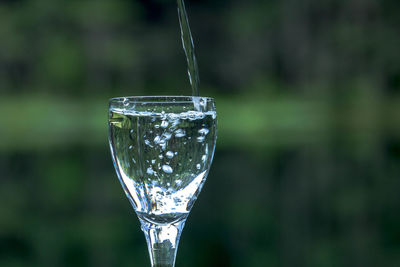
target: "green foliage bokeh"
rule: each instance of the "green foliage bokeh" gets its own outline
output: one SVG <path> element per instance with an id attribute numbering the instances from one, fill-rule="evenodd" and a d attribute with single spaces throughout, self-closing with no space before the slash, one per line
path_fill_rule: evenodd
<path id="1" fill-rule="evenodd" d="M 176 266 L 400 266 L 400 223 L 398 190 L 400 186 L 400 42 L 400 2 L 392 0 L 368 0 L 242 1 L 238 0 L 186 1 L 195 44 L 201 77 L 200 94 L 216 98 L 218 114 L 218 144 L 214 162 L 206 184 L 189 218 L 182 236 Z M 72 1 L 58 0 L 5 0 L 0 2 L 0 266 L 150 266 L 145 240 L 136 217 L 120 186 L 113 168 L 107 142 L 107 110 L 109 98 L 127 95 L 187 95 L 191 93 L 186 70 L 186 62 L 181 45 L 175 1 L 158 0 L 144 1 L 124 0 Z"/>

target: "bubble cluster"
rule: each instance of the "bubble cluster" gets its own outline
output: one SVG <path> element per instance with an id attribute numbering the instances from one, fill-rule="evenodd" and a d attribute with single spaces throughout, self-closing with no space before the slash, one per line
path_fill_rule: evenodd
<path id="1" fill-rule="evenodd" d="M 110 124 L 113 149 L 115 149 L 116 165 L 120 173 L 120 178 L 132 196 L 132 200 L 135 205 L 136 212 L 146 215 L 150 215 L 154 218 L 160 215 L 182 214 L 189 211 L 206 177 L 214 149 L 215 139 L 215 121 L 216 113 L 207 111 L 208 100 L 200 97 L 193 101 L 193 106 L 177 104 L 169 107 L 146 102 L 145 111 L 133 107 L 139 105 L 132 101 L 126 109 L 122 103 L 115 116 L 119 120 L 114 124 Z"/>
<path id="2" fill-rule="evenodd" d="M 190 130 L 189 135 L 186 128 L 180 128 L 181 123 L 184 121 L 192 121 L 204 119 L 206 115 L 204 112 L 194 111 L 187 111 L 180 113 L 166 113 L 163 111 L 157 115 L 156 115 L 158 119 L 154 120 L 152 124 L 152 130 L 147 132 L 147 135 L 152 139 L 145 139 L 144 141 L 145 145 L 153 149 L 158 148 L 160 151 L 156 158 L 151 160 L 152 165 L 147 170 L 147 174 L 152 175 L 157 175 L 156 171 L 151 167 L 154 166 L 164 174 L 172 174 L 174 171 L 170 165 L 173 158 L 178 155 L 177 151 L 166 150 L 172 137 L 177 139 L 173 142 L 178 142 L 179 138 L 182 145 L 194 144 L 193 142 L 205 143 L 206 138 L 210 131 L 206 126 L 206 123 L 202 123 L 200 129 L 197 129 L 194 136 Z M 201 158 L 201 162 L 194 162 L 194 166 L 196 170 L 200 170 L 202 165 L 200 163 L 205 164 L 207 159 L 208 151 L 208 147 L 206 147 L 204 155 Z M 189 157 L 186 162 L 193 162 L 193 158 Z M 200 99 L 205 102 L 199 105 L 206 104 L 205 99 Z M 176 163 L 179 167 L 183 165 L 180 163 Z M 158 164 L 156 167 L 157 160 L 159 160 Z M 194 140 L 192 142 L 192 135 Z"/>
<path id="3" fill-rule="evenodd" d="M 207 106 L 207 100 L 199 98 L 198 108 L 191 112 L 189 106 L 182 112 L 172 112 L 165 109 L 163 113 L 159 107 L 155 108 L 151 107 L 145 112 L 141 111 L 123 112 L 127 122 L 123 127 L 129 126 L 118 133 L 126 136 L 118 136 L 119 140 L 128 140 L 122 147 L 126 156 L 117 158 L 122 163 L 117 165 L 121 171 L 125 172 L 126 176 L 121 176 L 125 184 L 131 192 L 141 191 L 136 193 L 137 211 L 152 212 L 167 212 L 186 211 L 190 201 L 196 193 L 206 174 L 206 169 L 209 165 L 211 149 L 209 145 L 213 142 L 213 126 L 212 114 L 204 111 L 203 104 Z M 116 125 L 117 129 L 121 129 L 121 125 Z M 145 196 L 146 200 L 142 201 Z"/>

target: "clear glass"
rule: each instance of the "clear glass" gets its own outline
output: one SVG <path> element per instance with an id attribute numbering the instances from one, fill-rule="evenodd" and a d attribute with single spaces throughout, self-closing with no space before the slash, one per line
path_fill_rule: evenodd
<path id="1" fill-rule="evenodd" d="M 153 97 L 124 97 L 111 99 L 109 107 L 109 141 L 113 162 L 119 179 L 126 194 L 138 216 L 146 238 L 152 266 L 174 266 L 179 239 L 186 220 L 193 205 L 203 186 L 209 171 L 213 157 L 216 143 L 217 131 L 217 120 L 215 104 L 213 98 L 201 97 L 169 96 L 155 96 Z"/>

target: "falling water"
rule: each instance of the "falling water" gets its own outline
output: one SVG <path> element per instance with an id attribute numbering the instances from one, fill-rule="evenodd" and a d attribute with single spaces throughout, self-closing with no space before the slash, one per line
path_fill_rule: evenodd
<path id="1" fill-rule="evenodd" d="M 182 0 L 177 0 L 178 6 L 178 13 L 180 25 L 181 33 L 181 37 L 184 50 L 186 55 L 188 66 L 188 73 L 190 82 L 192 89 L 192 96 L 199 96 L 199 88 L 198 90 L 200 80 L 199 79 L 199 72 L 194 50 L 194 45 L 192 36 L 186 11 L 184 1 Z"/>

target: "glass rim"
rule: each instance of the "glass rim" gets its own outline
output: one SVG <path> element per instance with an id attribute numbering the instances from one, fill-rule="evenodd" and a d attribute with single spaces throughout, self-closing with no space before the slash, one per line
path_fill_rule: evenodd
<path id="1" fill-rule="evenodd" d="M 206 99 L 207 102 L 213 102 L 214 98 L 210 97 L 194 96 L 174 96 L 164 95 L 161 95 L 157 96 L 132 96 L 118 97 L 110 98 L 109 101 L 111 103 L 121 103 L 127 100 L 131 102 L 135 102 L 158 103 L 192 103 L 194 98 L 199 98 Z"/>

